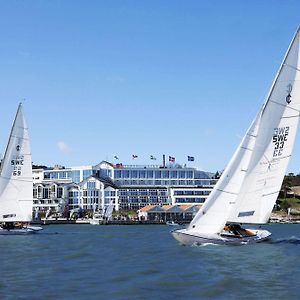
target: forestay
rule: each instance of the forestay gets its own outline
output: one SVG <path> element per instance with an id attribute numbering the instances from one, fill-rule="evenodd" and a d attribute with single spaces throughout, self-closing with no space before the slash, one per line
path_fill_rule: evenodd
<path id="1" fill-rule="evenodd" d="M 3 222 L 22 221 L 27 222 L 32 219 L 33 193 L 32 165 L 29 141 L 28 131 L 22 110 L 22 105 L 20 104 L 18 108 L 11 132 L 1 167 L 0 180 L 0 221 Z"/>

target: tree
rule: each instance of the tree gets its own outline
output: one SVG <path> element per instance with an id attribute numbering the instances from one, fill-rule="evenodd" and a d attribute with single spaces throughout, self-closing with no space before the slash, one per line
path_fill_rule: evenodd
<path id="1" fill-rule="evenodd" d="M 283 181 L 281 188 L 281 192 L 283 193 L 284 198 L 288 197 L 287 196 L 287 193 L 291 191 L 291 177 L 289 176 L 285 176 L 283 180 Z"/>

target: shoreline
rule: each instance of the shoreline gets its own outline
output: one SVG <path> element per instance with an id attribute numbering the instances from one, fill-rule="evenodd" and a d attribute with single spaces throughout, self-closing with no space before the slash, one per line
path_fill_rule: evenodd
<path id="1" fill-rule="evenodd" d="M 58 225 L 67 224 L 90 225 L 90 221 L 89 219 L 85 219 L 69 220 L 65 218 L 59 218 L 57 219 L 49 219 L 45 220 L 43 219 L 38 221 L 34 221 L 30 222 L 31 224 L 42 225 Z M 162 221 L 147 221 L 143 220 L 143 221 L 139 220 L 135 221 L 136 220 L 113 220 L 111 221 L 103 221 L 98 224 L 101 225 L 166 225 L 166 222 Z M 185 222 L 180 222 L 180 225 L 188 224 L 191 222 L 187 221 Z"/>
<path id="2" fill-rule="evenodd" d="M 66 225 L 70 224 L 85 225 L 91 225 L 89 219 L 71 220 L 66 219 L 62 218 L 57 218 L 59 219 L 53 219 L 34 221 L 30 222 L 31 224 L 40 225 Z M 103 221 L 95 225 L 167 225 L 166 222 L 155 221 L 125 220 L 114 220 L 112 221 Z M 300 217 L 282 216 L 272 216 L 267 224 L 273 224 L 277 223 L 284 224 L 300 224 Z M 176 226 L 169 226 L 172 227 L 177 227 L 183 225 L 189 224 L 191 222 L 187 221 L 185 222 L 181 222 Z"/>

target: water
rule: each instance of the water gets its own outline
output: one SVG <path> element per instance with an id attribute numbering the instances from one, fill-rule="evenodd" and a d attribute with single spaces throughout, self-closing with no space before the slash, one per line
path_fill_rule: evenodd
<path id="1" fill-rule="evenodd" d="M 258 244 L 238 246 L 221 246 L 213 245 L 189 247 L 179 245 L 170 234 L 171 227 L 162 225 L 113 226 L 69 225 L 53 225 L 44 227 L 44 231 L 35 235 L 23 236 L 0 236 L 0 251 L 1 255 L 0 272 L 0 299 L 201 299 L 299 299 L 300 287 L 300 225 L 287 224 L 275 224 L 264 227 L 273 233 L 272 241 Z"/>

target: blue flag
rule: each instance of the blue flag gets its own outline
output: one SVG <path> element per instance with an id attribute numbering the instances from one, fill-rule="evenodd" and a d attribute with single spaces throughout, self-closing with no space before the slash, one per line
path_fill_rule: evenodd
<path id="1" fill-rule="evenodd" d="M 196 159 L 192 156 L 188 156 L 188 161 L 194 161 Z"/>

